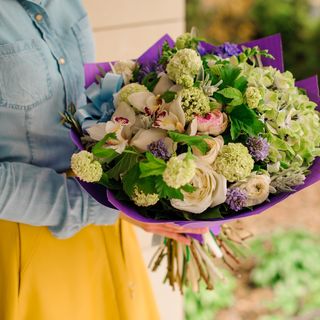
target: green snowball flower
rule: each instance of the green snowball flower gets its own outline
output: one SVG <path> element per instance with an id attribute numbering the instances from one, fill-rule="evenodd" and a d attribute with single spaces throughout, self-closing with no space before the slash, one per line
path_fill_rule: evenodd
<path id="1" fill-rule="evenodd" d="M 97 182 L 101 179 L 103 172 L 101 165 L 98 161 L 94 160 L 94 157 L 92 153 L 83 150 L 78 153 L 72 155 L 71 160 L 71 168 L 77 177 L 81 180 L 87 182 Z"/>
<path id="2" fill-rule="evenodd" d="M 120 104 L 118 103 L 123 102 L 129 103 L 128 100 L 128 98 L 131 94 L 139 92 L 145 92 L 149 90 L 143 85 L 136 83 L 132 83 L 123 87 L 118 93 L 116 97 L 116 104 Z"/>
<path id="3" fill-rule="evenodd" d="M 189 158 L 190 157 L 185 157 L 185 154 L 182 154 L 177 157 L 171 157 L 169 161 L 167 162 L 167 166 L 163 174 L 163 179 L 166 184 L 171 187 L 177 189 L 190 182 L 194 176 L 196 172 L 196 166 L 195 161 Z"/>
<path id="4" fill-rule="evenodd" d="M 208 113 L 210 112 L 210 101 L 208 97 L 204 94 L 203 90 L 200 89 L 195 87 L 192 87 L 187 89 L 187 88 L 181 90 L 179 94 L 181 98 L 181 106 L 185 114 L 186 120 L 188 122 L 192 121 L 195 115 L 203 116 Z"/>
<path id="5" fill-rule="evenodd" d="M 216 171 L 221 174 L 230 182 L 239 181 L 248 177 L 253 169 L 254 165 L 254 161 L 248 151 L 246 147 L 240 143 L 230 143 L 224 146 L 221 151 L 213 165 Z"/>
<path id="6" fill-rule="evenodd" d="M 145 207 L 154 205 L 159 201 L 159 197 L 158 194 L 153 193 L 151 194 L 146 194 L 136 186 L 135 186 L 132 197 L 132 199 L 137 206 L 141 206 Z"/>
<path id="7" fill-rule="evenodd" d="M 175 47 L 179 50 L 183 49 L 188 48 L 196 49 L 197 45 L 197 41 L 195 41 L 195 39 L 192 35 L 192 34 L 188 32 L 179 36 L 176 40 Z"/>
<path id="8" fill-rule="evenodd" d="M 259 89 L 255 87 L 248 87 L 246 90 L 245 95 L 248 106 L 253 109 L 257 108 L 261 99 L 262 99 Z"/>
<path id="9" fill-rule="evenodd" d="M 194 82 L 194 79 L 197 74 L 202 66 L 202 62 L 200 57 L 196 51 L 192 49 L 186 48 L 178 51 L 170 60 L 166 68 L 166 70 L 170 79 L 183 86 L 188 88 L 192 86 Z"/>

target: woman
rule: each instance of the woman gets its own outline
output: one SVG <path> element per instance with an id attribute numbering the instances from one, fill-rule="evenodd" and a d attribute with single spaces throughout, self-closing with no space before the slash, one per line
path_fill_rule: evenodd
<path id="1" fill-rule="evenodd" d="M 72 102 L 79 106 L 85 102 L 83 94 L 83 62 L 94 60 L 91 32 L 85 12 L 79 0 L 1 0 L 0 15 L 0 220 L 0 320 L 47 320 L 158 319 L 158 315 L 137 244 L 130 224 L 118 219 L 118 212 L 102 206 L 81 189 L 77 181 L 64 175 L 69 166 L 70 157 L 75 149 L 68 136 L 68 130 L 60 124 L 59 114 Z M 154 226 L 139 224 L 146 230 L 187 242 L 186 238 L 178 233 L 191 231 L 167 225 Z M 195 231 L 201 233 L 207 230 L 200 229 Z"/>

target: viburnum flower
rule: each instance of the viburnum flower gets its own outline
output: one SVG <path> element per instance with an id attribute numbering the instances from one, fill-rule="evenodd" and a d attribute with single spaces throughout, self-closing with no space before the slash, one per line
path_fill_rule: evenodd
<path id="1" fill-rule="evenodd" d="M 236 187 L 232 187 L 227 190 L 226 199 L 226 201 L 225 201 L 230 208 L 231 209 L 235 211 L 239 211 L 240 210 L 245 206 L 247 199 L 247 195 L 246 191 L 240 188 Z"/>
<path id="2" fill-rule="evenodd" d="M 119 61 L 115 63 L 112 67 L 112 69 L 114 73 L 122 75 L 125 84 L 128 84 L 132 78 L 133 76 L 133 72 L 136 66 L 136 64 L 134 61 L 130 60 L 127 60 L 123 61 Z"/>
<path id="3" fill-rule="evenodd" d="M 230 143 L 222 147 L 221 153 L 218 156 L 213 165 L 215 170 L 225 176 L 228 181 L 233 182 L 238 181 L 244 179 L 249 176 L 254 166 L 254 161 L 248 151 L 246 147 L 240 143 Z"/>
<path id="4" fill-rule="evenodd" d="M 134 202 L 137 206 L 141 206 L 146 207 L 154 205 L 159 201 L 159 197 L 158 194 L 153 193 L 151 194 L 147 194 L 145 193 L 136 186 L 135 185 L 134 189 L 132 197 L 131 197 Z"/>
<path id="5" fill-rule="evenodd" d="M 202 66 L 202 62 L 200 57 L 196 51 L 192 49 L 186 48 L 178 51 L 170 60 L 166 68 L 169 78 L 179 84 L 185 87 L 190 87 L 193 85 L 195 76 L 197 75 L 199 71 Z"/>
<path id="6" fill-rule="evenodd" d="M 184 196 L 184 200 L 176 199 L 172 199 L 170 202 L 173 207 L 177 209 L 198 214 L 204 212 L 207 208 L 216 206 L 226 201 L 227 182 L 224 176 L 215 172 L 212 166 L 206 162 L 200 159 L 196 158 L 195 161 L 195 167 L 196 165 L 195 173 L 193 177 L 189 183 L 196 188 L 193 192 L 188 192 L 181 190 Z"/>
<path id="7" fill-rule="evenodd" d="M 185 153 L 178 156 L 171 157 L 167 163 L 167 166 L 163 174 L 163 179 L 166 184 L 171 187 L 177 189 L 190 182 L 194 176 L 196 167 L 194 160 L 187 157 Z"/>
<path id="8" fill-rule="evenodd" d="M 121 101 L 128 103 L 129 103 L 128 98 L 131 94 L 139 92 L 148 92 L 148 89 L 143 85 L 136 83 L 130 83 L 122 88 L 115 96 L 114 103 L 115 101 L 116 108 Z"/>
<path id="9" fill-rule="evenodd" d="M 258 88 L 254 87 L 248 87 L 246 90 L 245 95 L 248 106 L 253 109 L 257 108 L 262 97 Z"/>
<path id="10" fill-rule="evenodd" d="M 83 150 L 78 153 L 73 154 L 71 158 L 71 168 L 72 170 L 79 179 L 86 182 L 97 182 L 101 179 L 103 172 L 101 165 L 98 161 L 94 160 L 94 158 L 93 154 L 87 151 Z"/>
<path id="11" fill-rule="evenodd" d="M 261 161 L 265 160 L 268 156 L 269 152 L 269 144 L 267 140 L 267 139 L 260 137 L 249 137 L 247 140 L 246 144 L 250 154 L 257 161 Z"/>
<path id="12" fill-rule="evenodd" d="M 209 98 L 205 95 L 201 89 L 194 87 L 190 88 L 188 88 L 182 89 L 179 93 L 180 98 L 181 96 L 181 106 L 185 114 L 186 120 L 188 122 L 192 121 L 195 116 L 202 116 L 210 112 L 210 106 L 209 102 L 210 102 Z"/>
<path id="13" fill-rule="evenodd" d="M 180 50 L 183 49 L 187 48 L 196 49 L 197 47 L 197 41 L 195 41 L 195 37 L 191 33 L 187 32 L 178 37 L 176 40 L 175 47 Z"/>
<path id="14" fill-rule="evenodd" d="M 247 198 L 244 205 L 247 207 L 257 205 L 266 201 L 269 195 L 270 185 L 271 180 L 268 174 L 261 174 L 253 173 L 242 181 L 240 181 L 231 186 L 233 188 L 239 188 L 245 191 Z"/>

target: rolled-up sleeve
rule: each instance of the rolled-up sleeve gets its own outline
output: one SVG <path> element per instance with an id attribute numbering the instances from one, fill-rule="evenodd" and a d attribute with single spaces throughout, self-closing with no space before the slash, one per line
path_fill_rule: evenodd
<path id="1" fill-rule="evenodd" d="M 118 211 L 104 206 L 97 202 L 85 191 L 84 191 L 76 180 L 72 178 L 68 178 L 63 174 L 56 173 L 53 169 L 47 168 L 42 168 L 28 164 L 13 162 L 1 162 L 0 167 L 0 219 L 37 226 L 48 226 L 52 233 L 59 238 L 69 238 L 86 225 L 91 224 L 107 225 L 115 223 L 118 217 Z"/>

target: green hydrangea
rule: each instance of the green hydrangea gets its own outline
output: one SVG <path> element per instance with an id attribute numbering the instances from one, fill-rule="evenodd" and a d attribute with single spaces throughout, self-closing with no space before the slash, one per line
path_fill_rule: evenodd
<path id="1" fill-rule="evenodd" d="M 266 131 L 265 135 L 270 145 L 270 149 L 268 159 L 271 163 L 280 163 L 285 164 L 285 167 L 300 166 L 309 167 L 316 156 L 320 156 L 320 121 L 319 112 L 315 111 L 316 104 L 309 100 L 308 96 L 302 93 L 295 85 L 295 81 L 292 74 L 288 71 L 283 73 L 272 67 L 255 67 L 245 63 L 241 63 L 242 74 L 248 79 L 248 86 L 257 92 L 261 93 L 261 101 L 255 108 L 261 114 L 261 119 L 265 124 Z M 279 166 L 277 172 L 273 172 L 274 176 L 284 168 Z M 253 104 L 255 95 L 252 91 L 248 96 L 252 97 Z M 246 97 L 248 102 L 247 92 Z"/>
<path id="2" fill-rule="evenodd" d="M 196 166 L 195 161 L 187 157 L 183 158 L 184 154 L 183 155 L 171 157 L 169 161 L 167 162 L 167 166 L 163 174 L 163 179 L 166 184 L 171 187 L 177 189 L 190 182 L 194 176 L 196 171 Z"/>
<path id="3" fill-rule="evenodd" d="M 154 205 L 159 201 L 159 197 L 158 195 L 154 193 L 150 194 L 146 194 L 142 191 L 136 186 L 135 186 L 132 197 L 132 199 L 137 206 L 141 206 L 145 207 Z"/>
<path id="4" fill-rule="evenodd" d="M 118 93 L 116 97 L 116 104 L 118 104 L 123 101 L 129 103 L 128 100 L 128 96 L 129 96 L 134 93 L 139 92 L 145 92 L 149 90 L 143 85 L 136 83 L 132 83 L 123 87 Z"/>
<path id="5" fill-rule="evenodd" d="M 192 49 L 186 48 L 178 51 L 170 60 L 166 68 L 167 73 L 170 79 L 174 81 L 178 84 L 188 88 L 194 84 L 194 79 L 197 74 L 202 66 L 202 62 L 200 57 L 198 53 Z"/>
<path id="6" fill-rule="evenodd" d="M 202 116 L 210 112 L 210 101 L 208 97 L 204 94 L 203 90 L 200 89 L 195 87 L 190 87 L 192 88 L 187 88 L 183 89 L 180 91 L 181 103 L 182 108 L 185 114 L 186 120 L 188 122 L 192 121 L 195 115 L 199 115 Z"/>
<path id="7" fill-rule="evenodd" d="M 77 177 L 83 181 L 88 182 L 97 182 L 101 179 L 103 172 L 101 165 L 98 161 L 94 160 L 94 157 L 92 153 L 83 150 L 78 153 L 72 155 L 71 160 L 71 168 Z"/>
<path id="8" fill-rule="evenodd" d="M 254 165 L 254 161 L 248 151 L 246 147 L 240 143 L 230 143 L 224 146 L 223 147 L 214 164 L 214 168 L 217 172 L 221 174 L 230 182 L 239 181 L 248 177 L 253 169 Z"/>
<path id="9" fill-rule="evenodd" d="M 259 89 L 255 87 L 248 87 L 246 90 L 245 95 L 248 106 L 253 109 L 257 108 L 261 99 L 262 99 Z"/>

